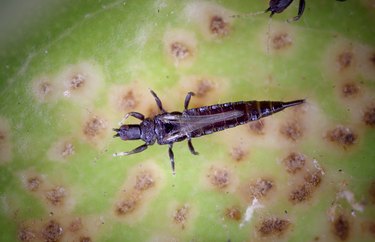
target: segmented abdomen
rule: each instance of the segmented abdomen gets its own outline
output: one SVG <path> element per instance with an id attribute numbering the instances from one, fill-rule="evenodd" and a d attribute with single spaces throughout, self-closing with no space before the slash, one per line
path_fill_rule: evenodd
<path id="1" fill-rule="evenodd" d="M 198 108 L 188 109 L 182 113 L 192 116 L 200 116 L 217 114 L 236 111 L 238 111 L 241 113 L 235 118 L 222 120 L 208 124 L 202 128 L 192 131 L 191 137 L 197 137 L 230 128 L 247 123 L 248 122 L 257 120 L 263 117 L 269 116 L 286 108 L 300 104 L 304 102 L 304 100 L 298 100 L 289 102 L 271 101 L 243 101 L 230 103 L 218 104 L 209 106 L 205 106 Z"/>

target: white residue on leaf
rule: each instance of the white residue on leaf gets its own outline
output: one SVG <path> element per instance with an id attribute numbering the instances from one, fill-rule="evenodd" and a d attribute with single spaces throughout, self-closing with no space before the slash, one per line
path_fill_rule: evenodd
<path id="1" fill-rule="evenodd" d="M 364 206 L 358 202 L 355 201 L 355 199 L 354 195 L 351 191 L 347 190 L 344 190 L 340 192 L 336 195 L 340 198 L 343 198 L 351 205 L 352 209 L 357 211 L 362 212 L 364 211 Z M 354 213 L 353 215 L 355 215 Z"/>
<path id="2" fill-rule="evenodd" d="M 325 175 L 325 173 L 321 166 L 320 166 L 318 161 L 315 159 L 313 159 L 313 163 L 315 168 L 320 171 L 322 175 Z"/>
<path id="3" fill-rule="evenodd" d="M 143 48 L 149 39 L 150 34 L 152 30 L 152 28 L 151 24 L 147 24 L 143 26 L 137 31 L 134 41 L 134 44 L 140 48 Z"/>
<path id="4" fill-rule="evenodd" d="M 70 91 L 69 90 L 65 90 L 63 93 L 64 96 L 66 97 L 70 97 L 71 95 Z"/>
<path id="5" fill-rule="evenodd" d="M 243 220 L 239 226 L 241 228 L 247 223 L 251 220 L 252 217 L 255 210 L 263 207 L 263 205 L 259 203 L 258 199 L 256 198 L 254 198 L 251 205 L 248 206 L 246 210 L 245 215 Z"/>

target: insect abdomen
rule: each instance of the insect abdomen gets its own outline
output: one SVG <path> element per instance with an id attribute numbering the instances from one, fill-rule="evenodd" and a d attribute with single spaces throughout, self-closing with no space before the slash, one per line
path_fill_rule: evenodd
<path id="1" fill-rule="evenodd" d="M 235 118 L 228 119 L 211 123 L 204 127 L 196 130 L 191 133 L 191 137 L 197 137 L 230 128 L 247 123 L 248 122 L 257 120 L 283 110 L 285 108 L 301 104 L 305 101 L 303 100 L 297 100 L 289 102 L 269 101 L 245 101 L 229 103 L 219 104 L 186 110 L 185 112 L 189 115 L 210 115 L 223 113 L 228 112 L 238 111 L 242 113 L 242 115 L 240 115 Z"/>

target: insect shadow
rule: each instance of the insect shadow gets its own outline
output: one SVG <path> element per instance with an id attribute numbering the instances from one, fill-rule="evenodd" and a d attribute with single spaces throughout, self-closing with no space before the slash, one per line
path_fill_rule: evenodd
<path id="1" fill-rule="evenodd" d="M 175 167 L 174 154 L 172 149 L 175 142 L 179 142 L 187 139 L 190 152 L 194 155 L 198 155 L 193 146 L 192 139 L 247 123 L 273 114 L 286 108 L 304 103 L 304 99 L 287 102 L 275 101 L 242 101 L 219 104 L 188 109 L 189 104 L 191 97 L 195 95 L 192 91 L 187 93 L 184 103 L 184 110 L 181 112 L 176 111 L 172 112 L 168 112 L 163 108 L 161 100 L 151 89 L 150 91 L 154 98 L 159 109 L 160 113 L 153 118 L 145 118 L 143 114 L 136 112 L 131 112 L 126 114 L 119 124 L 121 127 L 113 129 L 116 133 L 113 137 L 118 137 L 125 141 L 130 140 L 144 140 L 144 144 L 128 152 L 122 152 L 114 153 L 113 156 L 125 156 L 141 152 L 147 149 L 148 145 L 152 145 L 156 142 L 160 145 L 169 145 L 168 152 L 171 164 L 173 176 L 175 173 Z M 140 120 L 141 124 L 124 124 L 124 121 L 131 116 Z"/>

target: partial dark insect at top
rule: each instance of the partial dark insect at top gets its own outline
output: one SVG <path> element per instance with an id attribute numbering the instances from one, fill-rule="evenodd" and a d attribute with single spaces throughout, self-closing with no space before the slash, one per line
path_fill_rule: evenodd
<path id="1" fill-rule="evenodd" d="M 193 92 L 189 92 L 185 99 L 183 112 L 166 112 L 162 106 L 162 102 L 152 90 L 149 90 L 154 97 L 158 107 L 161 113 L 152 118 L 145 118 L 143 114 L 136 112 L 131 112 L 126 115 L 120 123 L 120 128 L 113 129 L 116 133 L 113 137 L 120 137 L 123 141 L 142 139 L 145 143 L 131 151 L 115 153 L 114 156 L 122 156 L 134 154 L 144 151 L 149 145 L 153 145 L 156 141 L 159 145 L 169 145 L 169 156 L 172 168 L 173 174 L 175 174 L 174 152 L 172 151 L 173 143 L 182 141 L 187 139 L 190 152 L 195 155 L 198 154 L 193 147 L 191 139 L 223 130 L 247 123 L 251 121 L 255 121 L 280 111 L 286 108 L 304 103 L 304 100 L 297 100 L 288 102 L 274 101 L 240 101 L 188 109 L 188 107 L 191 97 L 195 95 Z M 130 116 L 141 120 L 141 124 L 122 124 Z"/>
<path id="2" fill-rule="evenodd" d="M 284 11 L 294 0 L 270 0 L 269 3 L 269 8 L 266 9 L 265 12 L 271 12 L 270 17 L 271 17 L 276 13 L 280 13 Z M 303 14 L 305 7 L 305 0 L 300 0 L 299 2 L 298 15 L 287 21 L 296 21 L 300 19 L 300 18 Z"/>
<path id="3" fill-rule="evenodd" d="M 252 16 L 269 12 L 271 12 L 270 17 L 271 17 L 276 13 L 281 13 L 286 9 L 290 6 L 289 5 L 295 0 L 270 0 L 269 3 L 269 7 L 264 11 L 257 12 L 253 13 L 246 14 L 243 16 Z M 303 14 L 305 7 L 305 0 L 299 0 L 298 15 L 290 19 L 287 20 L 288 22 L 295 21 L 299 20 Z M 241 17 L 241 15 L 234 15 L 231 17 Z"/>

